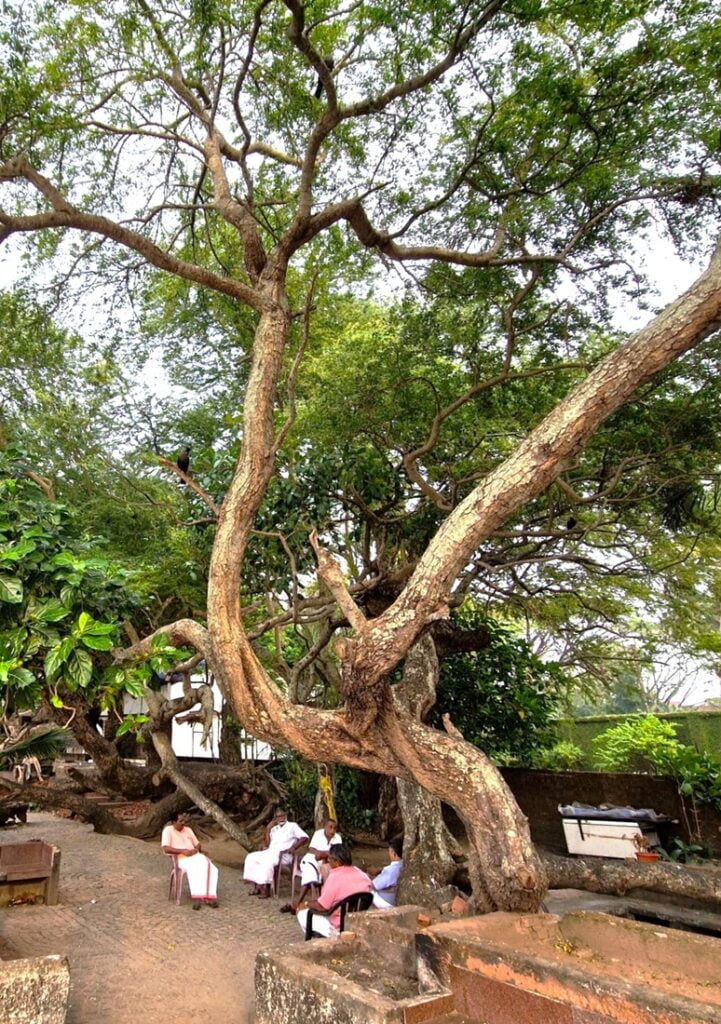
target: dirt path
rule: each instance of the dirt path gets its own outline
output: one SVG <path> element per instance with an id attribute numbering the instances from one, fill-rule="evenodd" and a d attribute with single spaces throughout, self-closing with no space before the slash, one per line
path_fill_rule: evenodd
<path id="1" fill-rule="evenodd" d="M 55 953 L 68 955 L 72 973 L 68 1024 L 164 1024 L 171 1019 L 186 1024 L 247 1024 L 252 1021 L 254 960 L 258 950 L 302 940 L 294 917 L 279 914 L 277 900 L 260 901 L 246 895 L 239 868 L 221 866 L 219 887 L 220 907 L 193 912 L 186 891 L 180 908 L 167 900 L 169 863 L 157 846 L 122 837 L 97 835 L 89 825 L 39 812 L 29 816 L 28 825 L 0 830 L 0 843 L 41 838 L 57 844 L 62 852 L 59 904 L 55 907 L 19 906 L 0 911 L 0 955 L 33 956 Z"/>

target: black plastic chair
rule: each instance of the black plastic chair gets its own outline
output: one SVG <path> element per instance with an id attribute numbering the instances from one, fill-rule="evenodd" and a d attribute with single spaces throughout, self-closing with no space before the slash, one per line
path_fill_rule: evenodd
<path id="1" fill-rule="evenodd" d="M 314 914 L 325 917 L 330 916 L 335 910 L 340 909 L 340 923 L 339 932 L 344 931 L 346 914 L 350 912 L 366 911 L 372 906 L 373 898 L 373 892 L 365 891 L 349 895 L 331 907 L 326 914 L 311 910 L 307 910 L 305 938 L 306 942 L 314 937 L 324 937 L 317 933 L 313 932 L 312 923 Z"/>

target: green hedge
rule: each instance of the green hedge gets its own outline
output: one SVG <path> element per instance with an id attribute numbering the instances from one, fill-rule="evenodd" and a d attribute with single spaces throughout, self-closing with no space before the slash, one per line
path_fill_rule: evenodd
<path id="1" fill-rule="evenodd" d="M 721 757 L 721 711 L 692 711 L 682 712 L 654 713 L 657 718 L 673 723 L 676 727 L 679 742 L 693 746 L 700 751 Z M 586 767 L 592 766 L 590 759 L 593 739 L 610 728 L 630 718 L 638 717 L 638 713 L 631 715 L 610 715 L 596 716 L 574 720 L 570 719 L 562 720 L 557 724 L 560 737 L 579 746 L 586 756 Z"/>

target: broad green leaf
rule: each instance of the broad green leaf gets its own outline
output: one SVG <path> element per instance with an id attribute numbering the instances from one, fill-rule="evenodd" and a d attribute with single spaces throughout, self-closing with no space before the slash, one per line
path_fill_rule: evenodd
<path id="1" fill-rule="evenodd" d="M 62 666 L 64 665 L 73 649 L 73 643 L 72 638 L 65 638 L 51 649 L 46 656 L 44 664 L 44 670 L 47 682 L 53 682 L 59 673 Z"/>
<path id="2" fill-rule="evenodd" d="M 93 670 L 93 664 L 91 656 L 86 652 L 81 649 L 75 649 L 70 656 L 67 663 L 65 674 L 66 678 L 70 678 L 75 687 L 84 688 L 89 682 L 92 676 Z"/>
<path id="3" fill-rule="evenodd" d="M 23 585 L 21 579 L 0 574 L 0 601 L 11 604 L 17 604 L 23 601 Z"/>
<path id="4" fill-rule="evenodd" d="M 9 677 L 10 672 L 18 665 L 17 659 L 1 661 L 0 664 L 0 683 L 6 683 Z"/>
<path id="5" fill-rule="evenodd" d="M 137 698 L 143 698 L 145 691 L 145 683 L 141 680 L 129 676 L 124 683 L 124 690 L 129 694 Z"/>
<path id="6" fill-rule="evenodd" d="M 53 598 L 43 604 L 36 607 L 32 616 L 36 621 L 45 622 L 56 622 L 62 620 L 70 614 L 71 610 L 63 605 L 60 600 Z"/>
<path id="7" fill-rule="evenodd" d="M 117 628 L 115 624 L 100 622 L 93 619 L 89 626 L 85 631 L 86 635 L 101 636 L 105 636 L 113 634 Z"/>
<path id="8" fill-rule="evenodd" d="M 8 676 L 8 680 L 9 684 L 24 688 L 36 685 L 36 677 L 30 670 L 23 668 L 16 668 L 11 671 Z"/>
<path id="9" fill-rule="evenodd" d="M 53 556 L 51 560 L 51 565 L 62 567 L 76 568 L 79 565 L 83 565 L 69 552 L 62 551 Z"/>
<path id="10" fill-rule="evenodd" d="M 36 549 L 36 545 L 31 539 L 23 539 L 17 543 L 7 548 L 0 552 L 0 561 L 20 561 Z"/>
<path id="11" fill-rule="evenodd" d="M 83 611 L 78 618 L 74 631 L 78 636 L 82 636 L 84 632 L 86 632 L 93 622 L 92 617 L 87 612 Z"/>
<path id="12" fill-rule="evenodd" d="M 81 642 L 87 647 L 93 650 L 104 651 L 108 651 L 112 649 L 114 645 L 113 640 L 107 636 L 100 636 L 92 633 L 88 633 L 81 637 Z"/>

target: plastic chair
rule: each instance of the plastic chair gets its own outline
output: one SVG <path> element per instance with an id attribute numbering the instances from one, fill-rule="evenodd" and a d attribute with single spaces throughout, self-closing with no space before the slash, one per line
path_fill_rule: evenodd
<path id="1" fill-rule="evenodd" d="M 176 855 L 169 855 L 171 859 L 171 869 L 169 883 L 168 899 L 172 901 L 173 897 L 177 906 L 181 901 L 184 872 L 180 866 L 179 859 Z"/>
<path id="2" fill-rule="evenodd" d="M 281 876 L 284 870 L 290 873 L 291 887 L 290 899 L 292 903 L 295 899 L 296 881 L 300 887 L 301 874 L 299 864 L 303 854 L 302 849 L 293 852 L 291 862 L 284 862 L 284 858 L 288 854 L 282 854 L 280 859 L 274 870 L 273 877 L 273 896 L 277 898 L 279 894 L 280 888 Z"/>
<path id="3" fill-rule="evenodd" d="M 317 933 L 313 932 L 312 923 L 314 914 L 326 917 L 330 916 L 335 910 L 340 909 L 340 917 L 339 932 L 344 931 L 346 914 L 350 912 L 359 912 L 368 910 L 372 905 L 374 893 L 366 891 L 352 894 L 339 901 L 328 910 L 326 914 L 319 914 L 319 912 L 307 909 L 305 938 L 306 942 L 314 937 L 324 937 Z"/>

